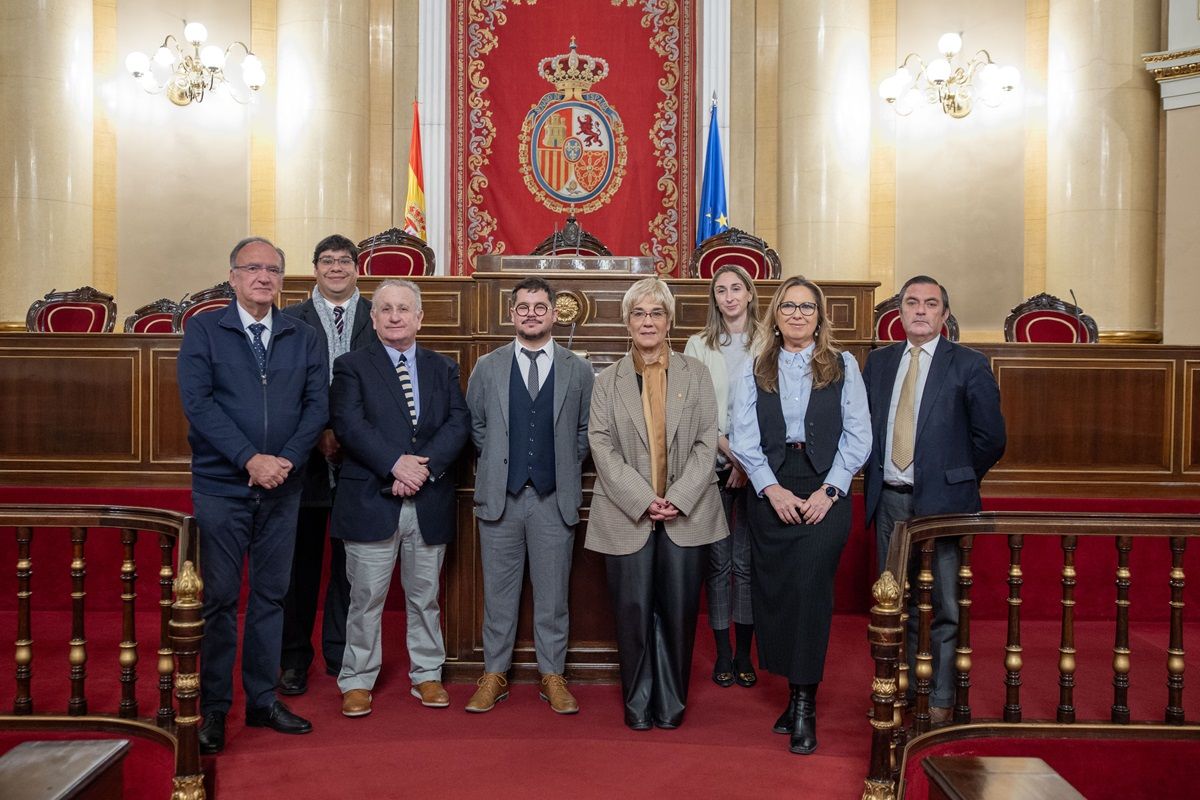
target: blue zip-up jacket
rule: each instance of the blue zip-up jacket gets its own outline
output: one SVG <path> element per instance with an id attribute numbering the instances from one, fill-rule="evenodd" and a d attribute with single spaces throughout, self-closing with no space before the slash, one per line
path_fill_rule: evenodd
<path id="1" fill-rule="evenodd" d="M 327 352 L 314 329 L 272 308 L 271 334 L 268 344 L 266 379 L 262 379 L 234 300 L 225 310 L 197 315 L 190 319 L 178 355 L 177 378 L 184 412 L 190 422 L 188 437 L 192 452 L 193 490 L 205 494 L 239 497 L 287 495 L 302 490 L 303 466 L 329 418 Z M 249 474 L 244 465 L 258 453 L 284 457 L 294 465 L 285 482 L 273 490 L 248 486 Z"/>

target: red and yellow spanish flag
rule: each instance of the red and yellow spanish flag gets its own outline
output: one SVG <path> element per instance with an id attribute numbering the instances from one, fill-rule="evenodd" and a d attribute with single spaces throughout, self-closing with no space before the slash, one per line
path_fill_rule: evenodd
<path id="1" fill-rule="evenodd" d="M 418 108 L 417 100 L 413 101 L 413 123 L 409 158 L 407 191 L 405 211 L 405 231 L 424 240 L 426 236 L 425 204 L 422 154 Z"/>

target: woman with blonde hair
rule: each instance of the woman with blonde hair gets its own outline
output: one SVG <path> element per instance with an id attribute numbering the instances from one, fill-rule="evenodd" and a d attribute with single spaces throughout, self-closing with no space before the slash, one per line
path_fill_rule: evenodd
<path id="1" fill-rule="evenodd" d="M 613 604 L 626 725 L 635 730 L 679 727 L 685 711 L 701 584 L 707 562 L 707 545 L 728 536 L 714 471 L 718 414 L 712 380 L 701 362 L 671 351 L 666 337 L 674 316 L 674 299 L 666 283 L 657 277 L 637 281 L 625 294 L 620 310 L 633 342 L 629 353 L 597 376 L 591 400 L 588 436 L 596 472 L 585 548 L 604 554 L 609 588 Z"/>
<path id="2" fill-rule="evenodd" d="M 746 509 L 746 473 L 730 450 L 728 437 L 732 395 L 728 386 L 740 373 L 754 345 L 758 328 L 758 296 L 749 274 L 739 265 L 728 264 L 717 269 L 710 282 L 707 322 L 701 332 L 689 337 L 684 352 L 705 364 L 712 377 L 717 404 L 718 446 L 716 469 L 722 502 L 730 536 L 710 546 L 708 575 L 706 583 L 709 623 L 714 635 L 717 656 L 712 672 L 713 681 L 724 688 L 736 683 L 748 688 L 758 681 L 750 654 L 754 628 L 750 594 L 750 548 Z M 731 647 L 729 632 L 731 616 L 736 632 L 736 653 Z"/>
<path id="3" fill-rule="evenodd" d="M 766 316 L 760 350 L 736 382 L 731 441 L 732 451 L 743 465 L 757 495 L 749 503 L 752 558 L 752 600 L 761 668 L 788 678 L 790 689 L 788 704 L 772 729 L 789 735 L 792 753 L 809 754 L 817 748 L 815 698 L 823 673 L 833 609 L 834 575 L 850 530 L 851 510 L 847 496 L 852 478 L 869 457 L 872 439 L 866 393 L 857 363 L 849 353 L 839 350 L 830 330 L 821 289 L 802 276 L 785 279 L 773 297 Z"/>

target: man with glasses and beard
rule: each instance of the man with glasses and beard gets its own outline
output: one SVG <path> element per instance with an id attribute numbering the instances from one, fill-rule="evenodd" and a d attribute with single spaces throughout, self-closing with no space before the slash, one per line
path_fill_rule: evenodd
<path id="1" fill-rule="evenodd" d="M 484 582 L 483 643 L 486 670 L 465 710 L 477 713 L 488 712 L 509 694 L 506 674 L 511 666 L 526 555 L 529 559 L 534 609 L 534 639 L 543 699 L 559 714 L 577 714 L 578 704 L 566 686 L 564 674 L 569 628 L 568 591 L 574 536 L 582 501 L 581 466 L 588 453 L 587 427 L 594 374 L 589 364 L 552 340 L 551 331 L 557 319 L 554 289 L 542 278 L 529 277 L 514 285 L 509 313 L 516 330 L 516 340 L 480 358 L 469 379 L 466 401 L 472 417 L 472 438 L 479 452 L 474 503 L 478 526 Z"/>

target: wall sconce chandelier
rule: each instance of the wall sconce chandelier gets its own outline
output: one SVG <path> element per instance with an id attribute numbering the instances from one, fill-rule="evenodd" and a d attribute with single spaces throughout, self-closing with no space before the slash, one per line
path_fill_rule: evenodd
<path id="1" fill-rule="evenodd" d="M 204 45 L 208 34 L 206 27 L 198 22 L 185 23 L 184 38 L 190 46 L 190 53 L 173 34 L 167 36 L 152 57 L 137 51 L 129 53 L 125 61 L 126 69 L 148 93 L 165 93 L 175 105 L 185 106 L 193 102 L 199 103 L 218 85 L 225 86 L 230 96 L 240 103 L 248 103 L 252 92 L 256 92 L 265 84 L 266 78 L 262 62 L 243 42 L 235 41 L 223 50 L 217 45 Z M 230 64 L 230 52 L 239 46 L 246 54 L 239 64 Z M 243 85 L 248 91 L 238 92 Z"/>
<path id="2" fill-rule="evenodd" d="M 927 64 L 915 53 L 908 54 L 894 74 L 883 80 L 879 86 L 879 95 L 901 116 L 908 116 L 922 102 L 939 105 L 944 113 L 957 119 L 970 115 L 976 97 L 989 107 L 996 107 L 1002 102 L 1005 94 L 1011 92 L 1020 82 L 1020 74 L 1014 66 L 1001 66 L 995 63 L 988 52 L 982 49 L 964 63 L 956 59 L 962 47 L 962 40 L 959 34 L 951 32 L 940 36 L 937 46 L 942 57 L 933 60 Z M 920 68 L 915 77 L 907 66 L 914 58 Z"/>

